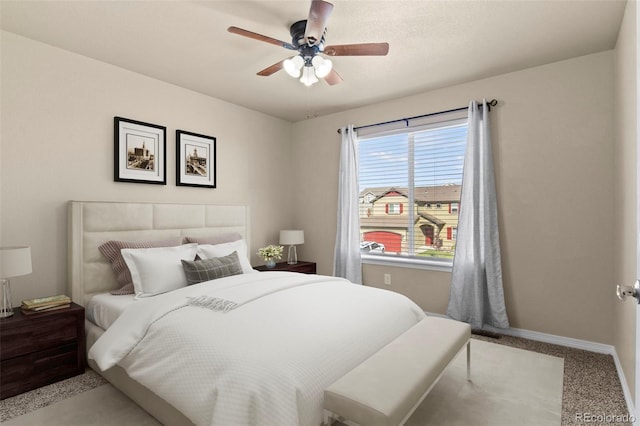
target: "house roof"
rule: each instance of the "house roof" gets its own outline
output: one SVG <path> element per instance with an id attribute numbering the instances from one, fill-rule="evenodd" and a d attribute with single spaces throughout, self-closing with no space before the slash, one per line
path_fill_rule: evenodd
<path id="1" fill-rule="evenodd" d="M 418 216 L 432 223 L 441 229 L 446 223 L 445 221 L 438 218 L 432 215 L 425 213 L 418 213 Z"/>
<path id="2" fill-rule="evenodd" d="M 451 185 L 429 186 L 421 186 L 415 187 L 414 195 L 415 199 L 419 204 L 424 203 L 451 202 L 455 202 L 460 200 L 461 189 L 461 185 L 449 184 Z M 408 187 L 387 187 L 366 188 L 360 192 L 360 196 L 362 197 L 369 193 L 370 193 L 376 197 L 376 201 L 381 198 L 392 192 L 396 192 L 403 196 L 408 197 Z"/>

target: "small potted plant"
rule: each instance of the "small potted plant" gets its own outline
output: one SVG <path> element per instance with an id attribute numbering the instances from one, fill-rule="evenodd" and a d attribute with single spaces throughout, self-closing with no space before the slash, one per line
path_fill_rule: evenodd
<path id="1" fill-rule="evenodd" d="M 283 251 L 283 247 L 276 245 L 269 245 L 259 249 L 258 254 L 265 260 L 267 268 L 274 268 L 276 264 L 275 261 L 281 259 Z"/>

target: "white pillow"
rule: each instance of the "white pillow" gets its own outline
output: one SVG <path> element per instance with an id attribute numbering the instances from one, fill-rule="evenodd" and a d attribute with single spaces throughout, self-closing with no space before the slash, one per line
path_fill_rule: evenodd
<path id="1" fill-rule="evenodd" d="M 136 298 L 152 296 L 187 286 L 187 280 L 180 260 L 194 261 L 197 250 L 197 244 L 193 243 L 179 246 L 138 249 L 122 249 L 121 254 L 131 273 Z"/>
<path id="2" fill-rule="evenodd" d="M 247 257 L 247 246 L 245 240 L 238 240 L 236 241 L 213 245 L 204 244 L 198 245 L 197 252 L 198 256 L 202 259 L 208 259 L 227 256 L 235 251 L 238 255 L 243 272 L 246 273 L 256 272 L 251 266 L 249 259 Z"/>

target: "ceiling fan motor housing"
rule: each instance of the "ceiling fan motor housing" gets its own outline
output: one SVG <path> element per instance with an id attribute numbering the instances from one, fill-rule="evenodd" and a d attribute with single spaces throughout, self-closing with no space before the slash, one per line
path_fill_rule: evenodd
<path id="1" fill-rule="evenodd" d="M 326 28 L 324 31 L 319 43 L 310 45 L 305 39 L 305 35 L 307 20 L 300 20 L 291 25 L 290 32 L 292 39 L 292 45 L 297 46 L 300 54 L 305 60 L 305 64 L 310 67 L 311 61 L 314 56 L 321 52 L 324 45 L 325 40 Z"/>

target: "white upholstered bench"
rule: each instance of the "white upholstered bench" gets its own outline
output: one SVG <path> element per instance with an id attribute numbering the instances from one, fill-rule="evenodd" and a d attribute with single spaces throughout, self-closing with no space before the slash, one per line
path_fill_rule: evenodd
<path id="1" fill-rule="evenodd" d="M 325 424 L 330 425 L 334 419 L 366 426 L 395 426 L 404 424 L 437 382 L 446 368 L 462 348 L 467 344 L 467 379 L 470 373 L 470 343 L 471 329 L 468 324 L 448 319 L 435 317 L 427 317 L 401 335 L 328 387 L 324 392 Z"/>

